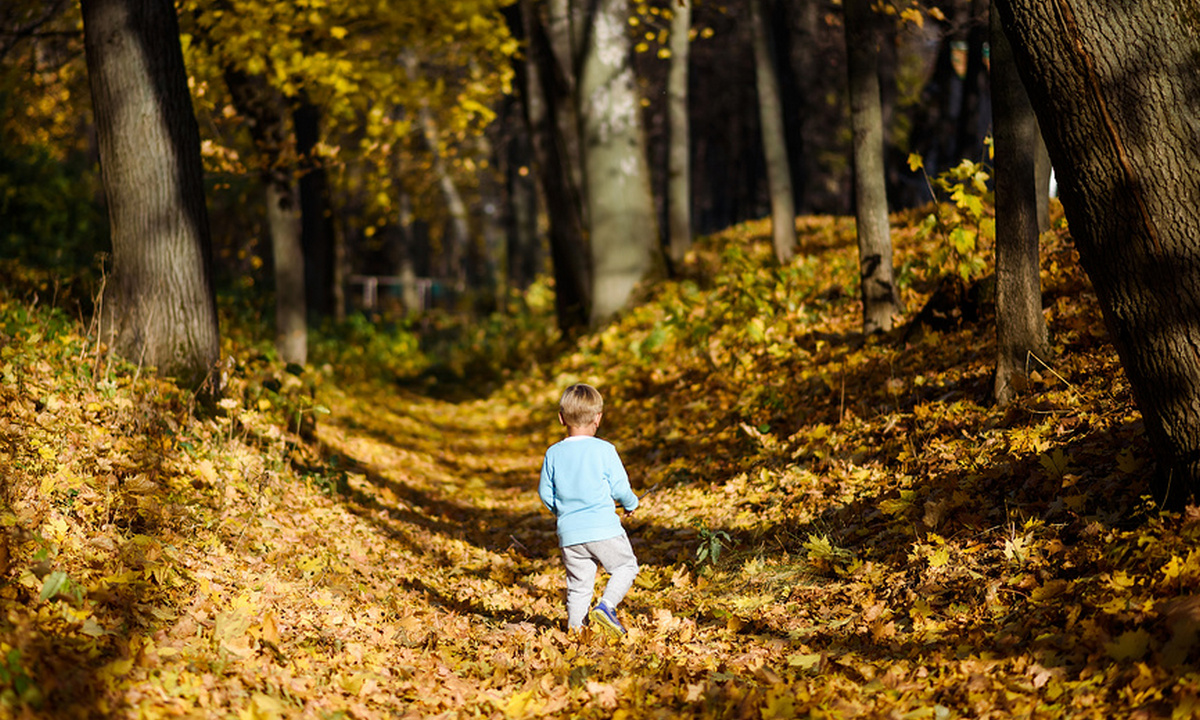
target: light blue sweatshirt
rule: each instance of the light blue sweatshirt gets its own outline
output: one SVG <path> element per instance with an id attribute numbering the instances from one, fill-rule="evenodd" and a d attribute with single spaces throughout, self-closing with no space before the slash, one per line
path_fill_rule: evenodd
<path id="1" fill-rule="evenodd" d="M 572 436 L 554 444 L 546 451 L 541 471 L 539 495 L 543 503 L 556 517 L 558 534 L 561 547 L 608 539 L 619 536 L 624 532 L 619 518 L 615 511 L 614 499 L 628 512 L 638 507 L 638 499 L 632 490 L 627 473 L 614 446 L 606 441 L 590 436 Z"/>

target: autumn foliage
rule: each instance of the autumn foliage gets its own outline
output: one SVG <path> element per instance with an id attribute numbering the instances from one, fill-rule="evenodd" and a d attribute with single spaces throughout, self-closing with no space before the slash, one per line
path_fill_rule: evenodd
<path id="1" fill-rule="evenodd" d="M 196 407 L 178 388 L 110 357 L 27 270 L 6 264 L 0 307 L 0 463 L 5 468 L 0 534 L 0 706 L 11 717 L 747 717 L 1189 717 L 1200 689 L 1197 516 L 1160 513 L 1143 498 L 1152 468 L 1137 412 L 1062 221 L 1043 240 L 1043 288 L 1056 357 L 1032 369 L 1033 389 L 1007 409 L 987 404 L 995 337 L 986 302 L 883 337 L 861 338 L 852 224 L 844 219 L 804 218 L 796 260 L 776 267 L 765 222 L 745 225 L 699 243 L 678 280 L 657 285 L 615 323 L 566 344 L 552 340 L 549 302 L 473 335 L 450 356 L 420 356 L 429 346 L 395 343 L 408 359 L 374 370 L 331 362 L 288 371 L 254 340 L 226 341 L 226 398 L 215 408 Z M 620 613 L 631 632 L 619 641 L 600 634 L 565 635 L 553 524 L 534 494 L 541 451 L 559 435 L 553 411 L 562 386 L 592 382 L 607 395 L 603 435 L 619 447 L 644 505 L 627 525 L 644 569 Z M 938 288 L 930 236 L 915 213 L 893 218 L 898 272 L 910 321 Z"/>

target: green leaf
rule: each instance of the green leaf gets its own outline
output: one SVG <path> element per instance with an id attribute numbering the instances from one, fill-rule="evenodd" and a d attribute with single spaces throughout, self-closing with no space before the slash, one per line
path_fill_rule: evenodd
<path id="1" fill-rule="evenodd" d="M 39 598 L 43 602 L 63 596 L 69 599 L 78 599 L 78 589 L 65 572 L 55 571 L 50 573 L 45 577 Z"/>

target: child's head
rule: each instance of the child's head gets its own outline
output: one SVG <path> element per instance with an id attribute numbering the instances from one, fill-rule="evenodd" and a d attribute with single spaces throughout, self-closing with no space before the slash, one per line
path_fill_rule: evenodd
<path id="1" fill-rule="evenodd" d="M 590 385 L 579 383 L 568 387 L 564 392 L 560 400 L 559 412 L 561 421 L 569 428 L 581 428 L 591 425 L 603 411 L 603 399 L 599 391 Z"/>

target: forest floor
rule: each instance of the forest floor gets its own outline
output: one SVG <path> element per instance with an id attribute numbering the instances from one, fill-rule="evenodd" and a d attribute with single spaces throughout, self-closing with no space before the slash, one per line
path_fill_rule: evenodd
<path id="1" fill-rule="evenodd" d="M 853 226 L 842 219 L 801 220 L 802 254 L 785 269 L 771 265 L 768 228 L 754 223 L 704 241 L 681 280 L 661 284 L 614 324 L 545 353 L 480 345 L 459 372 L 409 377 L 315 366 L 294 374 L 250 348 L 227 341 L 228 391 L 216 412 L 198 411 L 185 392 L 104 357 L 70 315 L 13 292 L 0 297 L 0 462 L 6 469 L 0 532 L 0 716 L 26 718 L 743 717 L 747 718 L 1192 717 L 1200 694 L 1200 524 L 1196 512 L 1160 513 L 1146 497 L 1152 463 L 1135 406 L 1062 222 L 1043 241 L 1043 282 L 1055 356 L 1032 374 L 1033 387 L 1007 409 L 989 404 L 994 331 L 987 313 L 943 316 L 940 327 L 864 340 L 856 334 Z M 562 387 L 577 380 L 596 384 L 607 397 L 602 434 L 619 448 L 644 504 L 626 524 L 643 569 L 620 612 L 628 635 L 564 632 L 563 583 L 552 521 L 535 494 L 541 452 L 561 435 L 554 412 Z M 910 319 L 935 287 L 915 263 L 930 250 L 901 217 L 895 236 Z"/>

